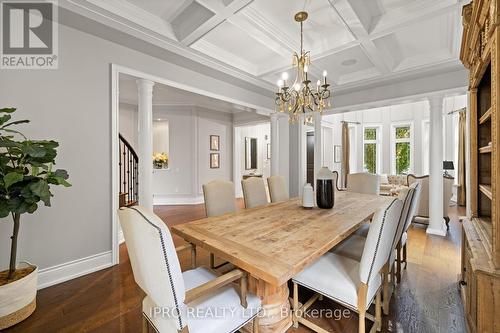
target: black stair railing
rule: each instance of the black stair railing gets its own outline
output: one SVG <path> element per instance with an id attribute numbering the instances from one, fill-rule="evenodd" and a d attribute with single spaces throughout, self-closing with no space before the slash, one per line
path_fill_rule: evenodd
<path id="1" fill-rule="evenodd" d="M 137 204 L 138 200 L 138 189 L 139 185 L 138 180 L 138 155 L 128 141 L 119 133 L 119 174 L 120 192 L 119 197 L 120 203 L 120 207 L 127 206 L 131 206 Z"/>

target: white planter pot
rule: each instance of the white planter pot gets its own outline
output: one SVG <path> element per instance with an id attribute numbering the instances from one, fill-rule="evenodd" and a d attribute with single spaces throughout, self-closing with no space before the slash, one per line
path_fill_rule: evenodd
<path id="1" fill-rule="evenodd" d="M 35 270 L 26 276 L 20 279 L 2 286 L 0 286 L 0 330 L 1 330 L 14 325 L 22 321 L 31 315 L 34 311 L 36 307 L 37 280 L 38 274 L 38 268 L 35 266 Z"/>

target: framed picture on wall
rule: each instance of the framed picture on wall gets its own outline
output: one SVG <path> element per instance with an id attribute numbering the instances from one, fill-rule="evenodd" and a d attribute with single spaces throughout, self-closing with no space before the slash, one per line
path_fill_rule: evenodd
<path id="1" fill-rule="evenodd" d="M 334 162 L 337 163 L 341 163 L 342 159 L 342 146 L 338 145 L 335 145 L 334 148 Z"/>
<path id="2" fill-rule="evenodd" d="M 210 153 L 210 167 L 211 169 L 215 169 L 220 168 L 220 154 L 218 153 Z"/>
<path id="3" fill-rule="evenodd" d="M 210 135 L 210 150 L 215 151 L 219 151 L 220 149 L 220 136 L 218 135 Z"/>
<path id="4" fill-rule="evenodd" d="M 271 148 L 270 143 L 267 143 L 267 158 L 268 160 L 271 159 Z"/>

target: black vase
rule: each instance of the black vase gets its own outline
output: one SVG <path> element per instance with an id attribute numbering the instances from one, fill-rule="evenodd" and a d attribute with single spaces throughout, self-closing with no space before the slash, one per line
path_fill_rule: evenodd
<path id="1" fill-rule="evenodd" d="M 329 209 L 333 208 L 334 204 L 334 198 L 333 179 L 317 179 L 316 193 L 317 207 L 325 209 Z"/>

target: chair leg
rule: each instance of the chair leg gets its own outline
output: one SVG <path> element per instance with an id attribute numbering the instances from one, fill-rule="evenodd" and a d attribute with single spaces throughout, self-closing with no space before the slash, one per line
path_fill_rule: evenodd
<path id="1" fill-rule="evenodd" d="M 407 244 L 406 242 L 403 246 L 403 260 L 402 260 L 404 263 L 404 267 L 406 270 L 407 266 Z"/>
<path id="2" fill-rule="evenodd" d="M 215 255 L 212 253 L 210 253 L 210 267 L 211 269 L 215 269 Z"/>
<path id="3" fill-rule="evenodd" d="M 294 282 L 293 285 L 293 316 L 292 314 L 293 326 L 294 328 L 298 328 L 299 327 L 298 322 L 298 312 L 299 308 L 298 303 L 298 287 L 297 283 Z"/>
<path id="4" fill-rule="evenodd" d="M 142 317 L 142 333 L 147 333 L 149 332 L 148 323 L 148 322 L 144 315 Z"/>
<path id="5" fill-rule="evenodd" d="M 365 320 L 366 310 L 364 309 L 358 309 L 359 313 L 359 327 L 358 332 L 361 333 L 365 333 Z"/>
<path id="6" fill-rule="evenodd" d="M 258 333 L 259 331 L 259 322 L 258 317 L 259 319 L 258 314 L 253 320 L 253 333 Z"/>
<path id="7" fill-rule="evenodd" d="M 382 327 L 382 316 L 381 311 L 382 313 L 381 304 L 381 290 L 379 290 L 376 295 L 375 315 L 375 321 L 374 325 L 376 325 L 376 329 L 379 333 L 381 331 Z"/>
<path id="8" fill-rule="evenodd" d="M 399 284 L 401 281 L 401 245 L 399 242 L 396 248 L 397 253 L 396 264 L 397 268 L 396 273 L 397 283 Z"/>
<path id="9" fill-rule="evenodd" d="M 385 315 L 389 315 L 390 290 L 389 277 L 388 265 L 386 263 L 386 267 L 384 268 L 382 272 L 383 282 L 383 311 Z"/>
<path id="10" fill-rule="evenodd" d="M 196 245 L 192 244 L 191 253 L 191 259 L 192 269 L 195 269 L 197 267 L 196 258 Z"/>

